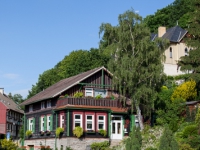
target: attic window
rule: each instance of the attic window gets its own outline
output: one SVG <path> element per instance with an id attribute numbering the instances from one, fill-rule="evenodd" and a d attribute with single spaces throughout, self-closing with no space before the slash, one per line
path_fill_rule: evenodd
<path id="1" fill-rule="evenodd" d="M 85 96 L 88 97 L 93 97 L 93 88 L 85 88 Z"/>
<path id="2" fill-rule="evenodd" d="M 172 47 L 170 47 L 170 58 L 172 58 Z"/>

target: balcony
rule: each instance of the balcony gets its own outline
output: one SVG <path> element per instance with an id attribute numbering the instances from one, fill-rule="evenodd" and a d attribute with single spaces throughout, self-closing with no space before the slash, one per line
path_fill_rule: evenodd
<path id="1" fill-rule="evenodd" d="M 66 105 L 80 105 L 93 106 L 97 106 L 112 107 L 122 107 L 120 100 L 103 99 L 88 98 L 62 98 L 58 100 L 56 107 L 58 107 Z"/>

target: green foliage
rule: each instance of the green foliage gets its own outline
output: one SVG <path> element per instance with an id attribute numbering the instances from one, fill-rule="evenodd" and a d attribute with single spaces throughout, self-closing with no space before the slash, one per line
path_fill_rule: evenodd
<path id="1" fill-rule="evenodd" d="M 131 133 L 129 134 L 129 138 L 127 139 L 125 145 L 126 143 L 126 150 L 141 150 L 142 142 L 142 138 L 141 133 L 139 128 L 137 128 L 134 126 Z"/>
<path id="2" fill-rule="evenodd" d="M 80 138 L 83 134 L 83 128 L 78 126 L 74 128 L 76 129 L 73 130 L 73 134 L 78 138 Z"/>
<path id="3" fill-rule="evenodd" d="M 182 137 L 185 138 L 186 138 L 192 135 L 197 135 L 198 132 L 197 131 L 198 127 L 197 129 L 197 125 L 189 125 L 185 127 L 182 133 Z"/>
<path id="4" fill-rule="evenodd" d="M 106 150 L 109 146 L 109 142 L 107 141 L 103 141 L 105 142 L 98 142 L 100 143 L 95 142 L 91 144 L 91 149 L 94 150 Z"/>
<path id="5" fill-rule="evenodd" d="M 159 150 L 177 150 L 179 149 L 178 144 L 173 135 L 172 131 L 167 127 L 166 127 L 162 136 L 161 135 Z"/>
<path id="6" fill-rule="evenodd" d="M 177 99 L 181 99 L 180 98 L 186 101 L 190 101 L 195 99 L 197 95 L 196 84 L 197 83 L 193 80 L 192 80 L 185 82 L 176 88 L 173 93 L 171 99 L 173 101 Z"/>
<path id="7" fill-rule="evenodd" d="M 74 150 L 70 147 L 66 146 L 66 149 L 64 150 Z"/>
<path id="8" fill-rule="evenodd" d="M 57 139 L 64 131 L 64 128 L 58 127 L 56 130 L 56 135 Z"/>
<path id="9" fill-rule="evenodd" d="M 105 137 L 107 136 L 107 131 L 103 129 L 101 129 L 100 128 L 99 133 Z"/>
<path id="10" fill-rule="evenodd" d="M 181 143 L 180 145 L 179 143 L 179 150 L 196 150 L 192 148 L 191 147 L 190 145 L 185 143 Z"/>
<path id="11" fill-rule="evenodd" d="M 157 150 L 157 148 L 149 147 L 144 150 Z"/>
<path id="12" fill-rule="evenodd" d="M 24 139 L 24 125 L 22 125 L 19 131 L 19 135 L 20 139 Z"/>
<path id="13" fill-rule="evenodd" d="M 83 97 L 83 93 L 81 92 L 76 92 L 74 95 L 75 98 L 79 98 Z"/>
<path id="14" fill-rule="evenodd" d="M 4 139 L 0 141 L 1 145 L 1 147 L 7 150 L 16 150 L 18 146 L 17 145 L 16 143 L 15 143 L 11 140 Z"/>
<path id="15" fill-rule="evenodd" d="M 195 118 L 195 122 L 199 128 L 200 126 L 200 108 L 198 108 L 197 113 Z"/>
<path id="16" fill-rule="evenodd" d="M 18 103 L 18 105 L 24 101 L 23 97 L 21 96 L 23 95 L 17 94 L 12 95 L 12 93 L 10 93 L 9 92 L 8 97 L 13 100 L 17 105 Z"/>
<path id="17" fill-rule="evenodd" d="M 94 98 L 99 99 L 103 98 L 102 97 L 101 95 L 98 95 Z"/>
<path id="18" fill-rule="evenodd" d="M 195 150 L 197 149 L 198 150 L 200 149 L 200 136 L 199 135 L 195 135 L 193 136 L 189 136 L 191 137 L 187 138 L 187 143 L 193 148 L 195 148 Z"/>
<path id="19" fill-rule="evenodd" d="M 26 136 L 28 137 L 32 136 L 32 131 L 28 130 L 26 132 Z"/>

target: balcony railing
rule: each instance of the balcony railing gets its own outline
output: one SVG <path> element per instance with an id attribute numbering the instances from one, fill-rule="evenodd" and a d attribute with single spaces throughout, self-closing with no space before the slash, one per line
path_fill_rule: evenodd
<path id="1" fill-rule="evenodd" d="M 63 99 L 59 99 L 56 106 L 58 107 L 66 105 L 81 105 L 94 106 L 98 106 L 113 107 L 121 107 L 121 104 L 119 100 L 103 99 L 87 98 L 61 98 Z"/>

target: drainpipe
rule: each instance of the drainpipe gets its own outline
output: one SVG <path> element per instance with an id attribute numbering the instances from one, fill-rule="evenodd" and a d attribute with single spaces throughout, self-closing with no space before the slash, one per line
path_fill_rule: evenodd
<path id="1" fill-rule="evenodd" d="M 57 146 L 57 139 L 56 134 L 56 129 L 55 131 L 55 150 L 56 150 Z M 56 114 L 56 128 L 57 130 L 57 112 Z"/>
<path id="2" fill-rule="evenodd" d="M 23 119 L 24 123 L 24 135 L 22 141 L 22 146 L 24 146 L 25 136 L 25 130 L 26 124 L 25 123 L 26 121 L 25 116 L 25 112 L 24 115 L 24 121 Z"/>

